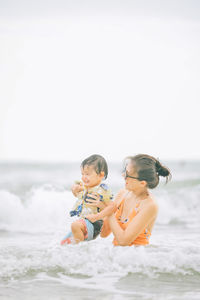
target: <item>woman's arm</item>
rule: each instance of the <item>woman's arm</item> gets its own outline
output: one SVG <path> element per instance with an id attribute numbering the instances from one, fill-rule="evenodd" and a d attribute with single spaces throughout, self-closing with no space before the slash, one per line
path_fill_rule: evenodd
<path id="1" fill-rule="evenodd" d="M 116 196 L 113 202 L 111 201 L 108 203 L 107 204 L 105 208 L 100 212 L 96 214 L 90 214 L 85 217 L 89 220 L 89 221 L 94 222 L 98 220 L 100 220 L 106 217 L 111 215 L 116 211 L 118 206 L 121 201 L 122 194 L 124 194 L 124 190 L 121 190 Z M 93 206 L 95 202 L 96 204 L 98 204 L 98 201 L 93 201 Z"/>
<path id="2" fill-rule="evenodd" d="M 106 207 L 100 212 L 96 214 L 90 214 L 86 216 L 87 219 L 92 222 L 97 222 L 95 221 L 101 220 L 105 217 L 106 217 L 114 213 L 117 209 L 117 207 L 115 203 L 113 202 L 109 202 L 111 203 L 108 203 Z"/>
<path id="3" fill-rule="evenodd" d="M 157 205 L 153 202 L 149 202 L 151 203 L 146 204 L 144 208 L 136 215 L 125 230 L 122 229 L 118 223 L 114 215 L 111 215 L 108 219 L 109 224 L 110 228 L 114 235 L 119 245 L 123 246 L 127 246 L 137 238 L 138 236 L 151 221 L 156 217 L 158 209 Z"/>
<path id="4" fill-rule="evenodd" d="M 110 226 L 109 225 L 108 218 L 105 218 L 103 224 L 101 231 L 100 236 L 103 238 L 107 237 L 111 232 Z"/>

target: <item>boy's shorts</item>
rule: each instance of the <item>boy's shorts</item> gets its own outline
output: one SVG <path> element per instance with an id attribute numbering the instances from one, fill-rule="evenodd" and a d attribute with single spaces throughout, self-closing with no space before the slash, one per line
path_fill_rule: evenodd
<path id="1" fill-rule="evenodd" d="M 89 219 L 83 218 L 85 219 L 80 219 L 79 222 L 80 222 L 84 225 L 85 229 L 85 236 L 84 240 L 90 241 L 91 240 L 95 239 L 100 233 L 103 223 L 103 221 L 101 220 L 97 221 L 93 223 L 88 220 Z"/>
<path id="2" fill-rule="evenodd" d="M 80 222 L 84 225 L 85 232 L 84 233 L 84 239 L 85 241 L 89 241 L 95 239 L 99 234 L 101 230 L 102 224 L 103 226 L 103 221 L 101 220 L 97 221 L 93 223 L 92 223 L 87 219 L 83 219 L 85 218 L 77 220 Z M 65 236 L 61 242 L 61 245 L 64 245 L 65 243 L 69 244 L 73 242 L 73 236 L 71 231 L 69 232 L 68 232 L 66 236 Z"/>

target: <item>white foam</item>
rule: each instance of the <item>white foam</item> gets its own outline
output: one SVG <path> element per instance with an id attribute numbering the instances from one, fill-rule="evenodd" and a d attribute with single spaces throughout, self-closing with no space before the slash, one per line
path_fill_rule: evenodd
<path id="1" fill-rule="evenodd" d="M 43 272 L 47 273 L 50 271 L 57 276 L 61 275 L 63 276 L 76 275 L 91 276 L 98 282 L 99 278 L 103 275 L 116 280 L 125 276 L 129 273 L 135 274 L 140 273 L 149 277 L 157 277 L 160 273 L 183 274 L 191 274 L 194 272 L 200 272 L 200 254 L 197 247 L 182 243 L 180 246 L 174 247 L 158 246 L 160 247 L 112 247 L 110 239 L 104 240 L 99 238 L 95 241 L 81 243 L 78 245 L 68 245 L 65 247 L 60 247 L 57 240 L 41 242 L 39 237 L 37 242 L 24 244 L 20 247 L 21 242 L 20 238 L 14 247 L 10 247 L 4 248 L 0 262 L 1 267 L 0 272 L 0 277 L 7 277 L 26 276 L 27 272 L 34 272 L 38 273 Z"/>
<path id="2" fill-rule="evenodd" d="M 7 191 L 3 190 L 1 190 L 0 193 L 0 224 L 12 224 L 14 219 L 14 222 L 19 222 L 24 214 L 25 212 L 24 208 L 18 196 L 14 195 Z"/>
<path id="3" fill-rule="evenodd" d="M 180 223 L 184 223 L 189 225 L 195 222 L 197 225 L 200 213 L 199 199 L 200 197 L 200 185 L 192 187 L 187 187 L 170 191 L 160 190 L 156 197 L 159 207 L 159 212 L 157 220 L 158 225 L 159 224 Z"/>
<path id="4" fill-rule="evenodd" d="M 39 188 L 32 188 L 23 200 L 16 195 L 4 190 L 0 190 L 0 229 L 5 229 L 13 231 L 17 231 L 17 230 L 34 232 L 47 231 L 52 232 L 56 230 L 61 230 L 71 223 L 72 220 L 69 216 L 69 211 L 73 206 L 76 200 L 72 193 L 63 189 L 59 189 L 50 185 L 44 185 Z M 200 212 L 199 200 L 200 196 L 200 186 L 198 185 L 194 187 L 188 187 L 169 191 L 167 190 L 158 190 L 156 197 L 159 207 L 159 212 L 156 224 L 164 225 L 174 223 L 186 224 L 189 226 L 197 225 Z"/>
<path id="5" fill-rule="evenodd" d="M 36 189 L 32 189 L 23 202 L 18 196 L 14 195 L 9 192 L 5 191 L 0 191 L 0 228 L 1 228 L 13 231 L 22 231 L 31 232 L 55 230 L 64 226 L 66 227 L 66 223 L 70 221 L 69 215 L 69 211 L 73 204 L 75 200 L 71 192 L 67 191 L 56 191 L 53 187 L 44 185 L 43 187 Z"/>
<path id="6" fill-rule="evenodd" d="M 30 274 L 39 274 L 44 273 L 46 277 L 50 273 L 62 283 L 73 285 L 73 276 L 71 278 L 69 284 L 69 276 L 73 275 L 91 277 L 81 283 L 85 287 L 89 287 L 91 283 L 102 289 L 105 284 L 105 276 L 109 281 L 109 287 L 114 286 L 117 280 L 129 274 L 140 274 L 153 278 L 167 273 L 175 275 L 182 274 L 182 275 L 200 273 L 200 243 L 196 238 L 197 236 L 193 230 L 186 232 L 180 225 L 180 231 L 175 231 L 174 226 L 170 232 L 170 222 L 175 216 L 181 219 L 191 208 L 191 213 L 194 217 L 197 209 L 193 209 L 197 203 L 196 197 L 199 192 L 199 188 L 188 190 L 192 195 L 191 202 L 186 202 L 187 193 L 177 193 L 173 196 L 164 192 L 159 192 L 157 196 L 160 207 L 159 216 L 151 238 L 151 245 L 146 247 L 112 247 L 112 235 L 105 240 L 98 237 L 95 241 L 81 243 L 77 245 L 60 246 L 60 241 L 72 219 L 67 215 L 75 200 L 70 191 L 59 190 L 46 185 L 40 188 L 33 189 L 28 193 L 23 201 L 17 196 L 5 191 L 0 191 L 0 229 L 6 229 L 9 233 L 1 236 L 0 277 L 9 279 L 26 278 Z M 74 286 L 78 281 L 74 280 Z"/>

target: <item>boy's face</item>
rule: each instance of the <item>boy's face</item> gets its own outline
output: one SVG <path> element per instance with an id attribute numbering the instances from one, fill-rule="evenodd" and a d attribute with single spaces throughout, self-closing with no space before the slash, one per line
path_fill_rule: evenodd
<path id="1" fill-rule="evenodd" d="M 89 188 L 92 187 L 99 185 L 104 177 L 104 172 L 102 172 L 99 174 L 97 174 L 93 166 L 91 166 L 85 165 L 84 168 L 81 168 L 82 178 L 82 180 L 85 186 Z"/>

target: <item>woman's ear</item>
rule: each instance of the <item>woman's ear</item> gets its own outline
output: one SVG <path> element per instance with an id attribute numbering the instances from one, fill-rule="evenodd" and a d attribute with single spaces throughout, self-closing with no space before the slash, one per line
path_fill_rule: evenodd
<path id="1" fill-rule="evenodd" d="M 141 183 L 143 187 L 147 187 L 147 182 L 144 180 L 140 181 L 140 183 Z"/>

